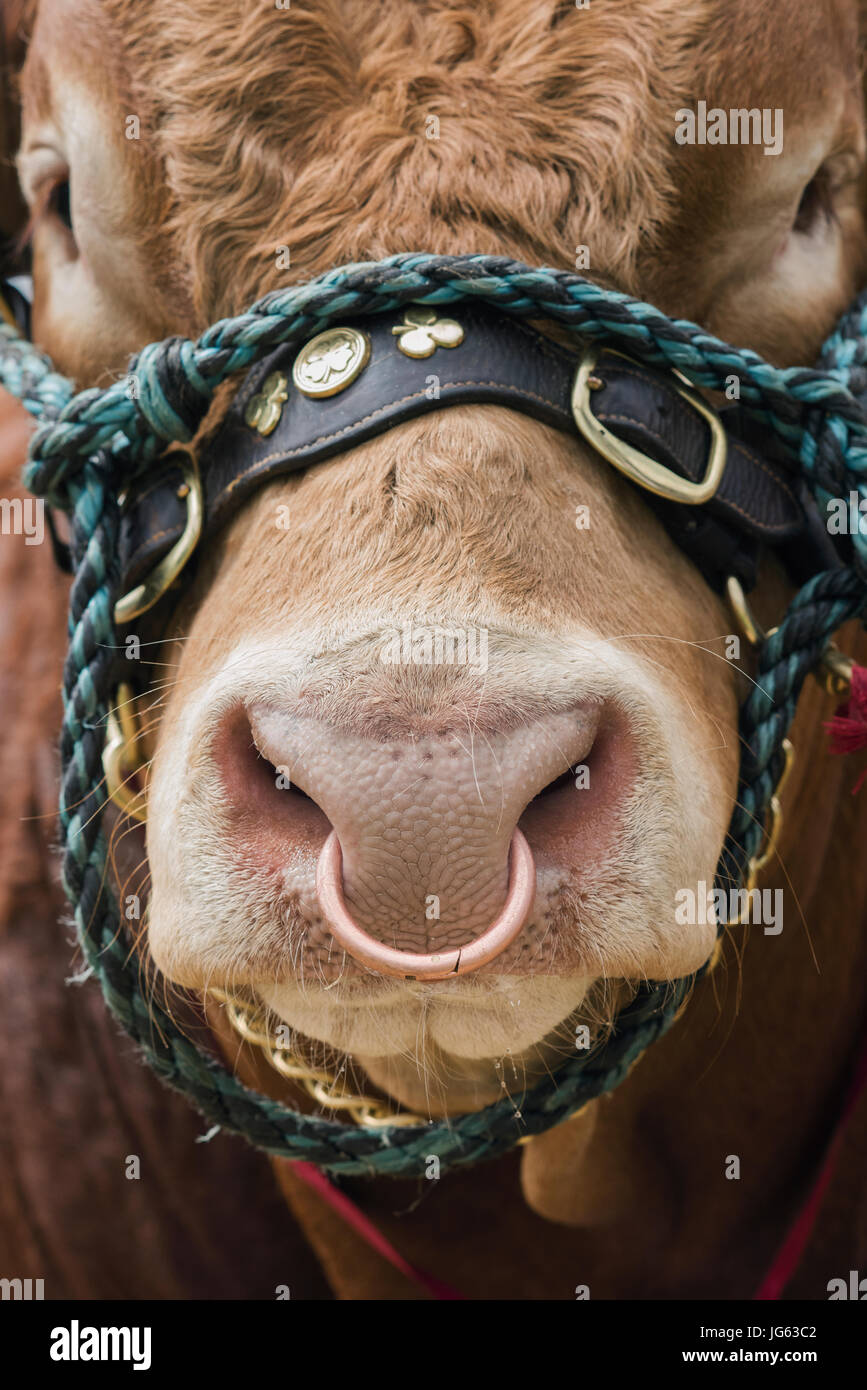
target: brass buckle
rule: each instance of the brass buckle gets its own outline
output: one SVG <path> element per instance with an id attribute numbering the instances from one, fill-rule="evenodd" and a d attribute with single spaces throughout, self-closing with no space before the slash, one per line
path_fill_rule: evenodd
<path id="1" fill-rule="evenodd" d="M 571 400 L 573 417 L 581 434 L 607 461 L 641 487 L 668 500 L 688 505 L 700 505 L 710 500 L 717 492 L 725 469 L 727 457 L 727 440 L 724 428 L 715 411 L 709 407 L 678 369 L 672 369 L 676 391 L 710 425 L 711 439 L 705 475 L 698 483 L 680 477 L 669 469 L 619 438 L 595 417 L 590 408 L 590 391 L 602 385 L 592 375 L 600 349 L 592 344 L 585 350 L 575 376 Z M 605 350 L 636 365 L 635 359 L 612 349 Z"/>
<path id="2" fill-rule="evenodd" d="M 107 723 L 107 736 L 102 758 L 107 790 L 111 800 L 126 815 L 140 822 L 146 822 L 145 789 L 133 790 L 129 784 L 130 778 L 142 768 L 143 764 L 139 748 L 139 730 L 134 708 L 135 695 L 131 686 L 124 681 L 117 686 L 114 703 L 109 713 Z"/>
<path id="3" fill-rule="evenodd" d="M 172 446 L 162 458 L 166 462 L 180 467 L 184 479 L 178 489 L 178 495 L 186 503 L 186 519 L 183 532 L 176 542 L 143 581 L 118 600 L 114 609 L 115 624 L 123 625 L 146 612 L 155 605 L 179 575 L 194 552 L 201 536 L 204 515 L 203 492 L 196 457 L 192 449 L 182 446 Z"/>

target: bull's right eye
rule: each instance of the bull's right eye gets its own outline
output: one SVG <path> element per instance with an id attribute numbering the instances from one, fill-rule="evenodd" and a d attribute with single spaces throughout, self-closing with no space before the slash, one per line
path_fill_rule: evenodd
<path id="1" fill-rule="evenodd" d="M 58 182 L 52 187 L 48 203 L 49 210 L 71 233 L 72 229 L 72 222 L 69 179 L 65 179 Z"/>

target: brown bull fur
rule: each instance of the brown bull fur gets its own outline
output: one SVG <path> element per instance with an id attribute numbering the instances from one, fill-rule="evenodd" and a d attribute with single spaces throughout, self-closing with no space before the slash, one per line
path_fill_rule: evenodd
<path id="1" fill-rule="evenodd" d="M 770 317 L 730 309 L 726 283 L 708 288 L 731 196 L 698 164 L 682 197 L 658 105 L 662 87 L 691 101 L 697 67 L 737 104 L 780 105 L 811 53 L 818 72 L 854 35 L 850 5 L 800 3 L 785 41 L 767 33 L 760 5 L 635 0 L 629 40 L 601 0 L 587 42 L 561 30 L 566 8 L 549 0 L 503 0 L 494 6 L 382 4 L 371 22 L 365 6 L 292 4 L 305 59 L 293 65 L 249 5 L 230 27 L 222 0 L 195 6 L 88 0 L 63 15 L 83 54 L 94 53 L 107 88 L 159 135 L 136 152 L 148 310 L 136 328 L 144 337 L 195 329 L 268 289 L 335 263 L 407 249 L 507 252 L 535 262 L 569 264 L 575 245 L 589 243 L 602 274 L 712 328 L 723 310 L 729 332 L 784 361 L 807 361 L 863 276 L 863 250 L 854 247 L 832 298 L 797 317 L 782 297 Z M 798 759 L 785 795 L 784 842 L 762 885 L 785 888 L 791 909 L 780 937 L 737 928 L 675 1029 L 649 1052 L 615 1094 L 500 1161 L 436 1181 L 353 1180 L 344 1186 L 405 1257 L 473 1298 L 570 1299 L 585 1285 L 593 1298 L 749 1297 L 809 1190 L 841 1102 L 853 1056 L 867 1025 L 867 858 L 867 791 L 851 796 L 860 762 L 829 757 L 822 726 L 834 703 L 810 682 L 792 734 Z M 265 1158 L 222 1136 L 197 1145 L 205 1124 L 143 1069 L 108 1017 L 94 984 L 63 984 L 77 970 L 53 853 L 65 584 L 54 574 L 49 549 L 3 537 L 0 553 L 0 1145 L 0 1275 L 46 1279 L 46 1297 L 269 1297 L 286 1284 L 296 1299 L 411 1299 L 425 1296 L 364 1244 L 280 1162 L 276 1189 Z M 867 1101 L 863 1098 L 848 1129 L 830 1192 L 787 1297 L 824 1299 L 829 1280 L 867 1269 Z M 43 320 L 67 370 L 88 381 L 123 366 L 122 352 L 97 361 L 46 307 Z M 19 410 L 0 400 L 2 495 L 14 496 L 27 429 Z M 219 1010 L 208 1017 L 238 1075 L 273 1094 L 293 1099 L 261 1061 L 226 1034 Z M 28 101 L 45 102 L 48 42 L 31 64 Z M 440 113 L 444 138 L 434 150 L 404 133 Z M 291 206 L 292 274 L 272 269 Z M 295 123 L 277 160 L 259 128 L 282 129 L 291 110 Z M 768 623 L 778 614 L 783 593 L 771 579 L 757 607 Z M 705 257 L 679 263 L 686 220 Z M 580 105 L 568 88 L 569 73 L 593 66 Z M 319 137 L 340 122 L 340 161 Z M 141 1180 L 124 1176 L 128 1155 L 141 1158 Z M 106 15 L 123 39 L 106 52 Z M 469 117 L 449 128 L 448 113 L 472 105 Z M 726 1178 L 728 1156 L 740 1157 L 740 1179 Z M 679 34 L 679 44 L 660 44 L 656 31 Z M 231 96 L 243 85 L 243 123 Z M 157 175 L 168 158 L 170 185 Z"/>

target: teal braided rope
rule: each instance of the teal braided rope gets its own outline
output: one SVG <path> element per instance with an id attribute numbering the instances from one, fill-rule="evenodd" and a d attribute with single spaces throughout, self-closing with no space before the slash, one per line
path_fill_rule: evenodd
<path id="1" fill-rule="evenodd" d="M 216 387 L 234 373 L 247 369 L 280 344 L 311 336 L 341 318 L 389 311 L 409 302 L 441 304 L 479 298 L 507 312 L 557 320 L 579 337 L 616 343 L 653 365 L 679 368 L 698 386 L 722 391 L 735 375 L 743 402 L 793 450 L 803 438 L 797 414 L 807 405 L 835 414 L 841 422 L 863 423 L 859 407 L 844 384 L 832 375 L 803 368 L 776 369 L 750 350 L 735 349 L 687 321 L 670 319 L 648 304 L 599 286 L 569 271 L 529 267 L 505 258 L 486 256 L 450 257 L 404 254 L 378 262 L 347 266 L 305 284 L 265 295 L 245 314 L 216 323 L 194 343 L 178 338 L 147 346 L 131 363 L 128 378 L 103 391 L 83 391 L 65 402 L 56 417 L 34 434 L 26 480 L 34 491 L 61 507 L 70 505 L 65 483 L 95 451 L 120 447 L 142 464 L 173 440 L 188 441 L 206 411 Z M 41 419 L 42 412 L 31 390 L 24 403 Z M 14 332 L 5 327 L 6 353 L 14 356 Z M 7 377 L 15 391 L 15 368 L 10 366 Z M 867 472 L 867 454 L 859 465 Z M 167 382 L 177 394 L 171 400 Z M 0 374 L 8 370 L 0 358 Z"/>
<path id="2" fill-rule="evenodd" d="M 858 533 L 851 537 L 853 566 L 813 576 L 796 596 L 776 631 L 763 642 L 759 655 L 755 685 L 740 711 L 741 760 L 738 793 L 723 858 L 730 878 L 741 879 L 747 861 L 760 850 L 766 811 L 784 767 L 782 744 L 793 718 L 802 685 L 840 626 L 857 617 L 863 621 L 867 611 L 864 556 L 867 539 Z M 823 346 L 817 368 L 843 384 L 862 409 L 861 419 L 849 413 L 844 417 L 817 413 L 807 420 L 802 439 L 799 461 L 821 510 L 832 497 L 847 498 L 850 491 L 867 498 L 863 469 L 867 431 L 863 404 L 867 397 L 867 294 L 859 295 Z"/>
<path id="3" fill-rule="evenodd" d="M 855 571 L 843 568 L 814 575 L 795 596 L 777 630 L 761 646 L 757 665 L 756 682 L 740 711 L 741 757 L 739 787 L 724 854 L 727 879 L 741 881 L 747 861 L 759 853 L 768 805 L 782 774 L 784 763 L 782 744 L 793 719 L 798 697 L 806 677 L 816 666 L 835 632 L 846 622 L 858 616 L 863 620 L 867 606 L 867 591 Z"/>
<path id="4" fill-rule="evenodd" d="M 830 414 L 824 417 L 818 413 L 813 416 L 802 438 L 799 461 L 821 511 L 827 512 L 827 503 L 832 498 L 842 498 L 849 502 L 849 492 L 856 493 L 858 502 L 867 502 L 867 477 L 864 472 L 867 455 L 867 428 L 862 408 L 862 416 Z M 844 315 L 822 349 L 818 365 L 825 375 L 842 383 L 862 407 L 867 397 L 867 292 L 863 292 Z M 860 530 L 852 537 L 854 566 L 863 579 L 867 579 L 867 536 L 860 535 Z"/>
<path id="5" fill-rule="evenodd" d="M 107 880 L 102 755 L 117 637 L 112 616 L 117 590 L 118 495 L 170 441 L 190 439 L 221 382 L 254 364 L 279 344 L 309 337 L 337 320 L 388 311 L 409 302 L 444 304 L 477 297 L 515 314 L 557 320 L 577 337 L 615 343 L 651 365 L 680 368 L 694 384 L 720 390 L 736 375 L 743 404 L 774 431 L 802 467 L 816 495 L 830 485 L 860 490 L 867 476 L 864 413 L 850 386 L 864 369 L 864 305 L 857 304 L 829 344 L 826 370 L 776 369 L 751 352 L 730 347 L 688 322 L 671 320 L 652 307 L 563 271 L 531 268 L 503 258 L 403 255 L 382 262 L 339 268 L 311 282 L 265 296 L 244 315 L 215 324 L 194 343 L 178 338 L 145 347 L 131 363 L 127 378 L 104 391 L 80 391 L 54 372 L 49 360 L 6 328 L 0 329 L 0 379 L 42 423 L 33 436 L 25 477 L 31 489 L 71 514 L 75 575 L 70 598 L 69 646 L 64 674 L 61 819 L 65 842 L 64 878 L 84 956 L 97 976 L 109 1007 L 161 1078 L 187 1095 L 209 1120 L 278 1155 L 312 1161 L 334 1172 L 418 1175 L 432 1154 L 445 1170 L 497 1156 L 524 1135 L 538 1133 L 566 1119 L 591 1098 L 615 1087 L 645 1048 L 671 1025 L 695 978 L 645 985 L 617 1019 L 611 1036 L 588 1053 L 564 1060 L 553 1080 L 534 1087 L 519 1106 L 508 1098 L 455 1122 L 374 1130 L 298 1114 L 244 1087 L 231 1073 L 185 1038 L 159 1004 L 142 996 L 136 959 L 118 928 L 120 910 Z M 865 610 L 864 542 L 853 537 L 853 568 L 818 577 L 802 590 L 760 657 L 759 687 L 742 710 L 742 785 L 718 876 L 721 883 L 755 851 L 778 773 L 781 743 L 803 680 L 840 621 Z"/>

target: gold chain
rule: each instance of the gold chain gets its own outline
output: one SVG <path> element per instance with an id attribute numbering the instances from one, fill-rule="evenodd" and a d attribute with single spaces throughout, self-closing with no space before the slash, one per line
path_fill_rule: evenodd
<path id="1" fill-rule="evenodd" d="M 374 1129 L 389 1126 L 425 1125 L 431 1122 L 423 1117 L 406 1111 L 396 1112 L 383 1100 L 349 1091 L 329 1070 L 314 1067 L 302 1061 L 290 1049 L 275 1041 L 267 1027 L 267 1008 L 212 986 L 207 992 L 223 1005 L 232 1028 L 246 1042 L 261 1049 L 272 1067 L 286 1079 L 298 1083 L 317 1104 L 324 1108 L 347 1111 L 353 1120 L 361 1126 Z"/>

